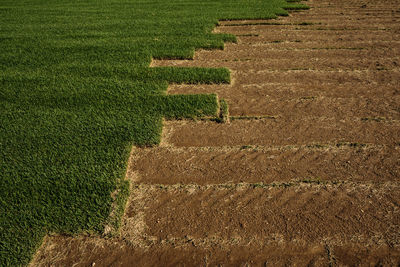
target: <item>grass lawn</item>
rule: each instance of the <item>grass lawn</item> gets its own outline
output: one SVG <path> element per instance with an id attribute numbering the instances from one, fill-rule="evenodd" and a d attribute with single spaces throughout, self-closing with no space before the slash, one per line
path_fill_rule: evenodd
<path id="1" fill-rule="evenodd" d="M 210 34 L 219 19 L 270 18 L 288 13 L 282 8 L 306 8 L 301 5 L 280 0 L 89 0 L 0 0 L 0 243 L 0 266 L 27 265 L 47 232 L 74 234 L 84 232 L 101 234 L 108 221 L 113 201 L 123 204 L 128 193 L 128 185 L 124 178 L 128 155 L 132 145 L 148 146 L 159 144 L 163 118 L 174 119 L 217 115 L 218 101 L 215 95 L 184 95 L 168 96 L 164 93 L 169 83 L 223 83 L 231 80 L 227 69 L 187 68 L 149 68 L 151 58 L 192 58 L 195 48 L 222 49 L 225 41 L 235 41 L 235 37 L 227 34 Z M 112 198 L 112 193 L 118 191 L 117 197 Z"/>

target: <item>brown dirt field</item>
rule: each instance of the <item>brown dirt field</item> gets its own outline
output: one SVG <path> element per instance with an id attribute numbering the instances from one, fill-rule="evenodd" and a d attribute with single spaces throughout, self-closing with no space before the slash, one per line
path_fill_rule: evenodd
<path id="1" fill-rule="evenodd" d="M 397 0 L 309 0 L 310 11 L 292 12 L 290 16 L 267 21 L 221 21 L 215 32 L 226 32 L 238 35 L 238 44 L 227 44 L 223 51 L 197 51 L 194 60 L 154 60 L 151 66 L 185 66 L 228 67 L 232 72 L 233 83 L 228 85 L 170 85 L 168 94 L 215 93 L 229 103 L 230 123 L 217 123 L 209 120 L 191 121 L 165 121 L 161 146 L 150 148 L 133 148 L 127 175 L 132 187 L 119 235 L 112 237 L 48 235 L 30 266 L 288 266 L 400 266 L 400 260 L 400 22 L 400 7 Z"/>
<path id="2" fill-rule="evenodd" d="M 164 141 L 165 142 L 178 147 L 224 146 L 247 145 L 270 145 L 274 146 L 299 145 L 319 143 L 340 143 L 347 142 L 363 144 L 385 144 L 397 148 L 400 136 L 400 125 L 396 122 L 392 122 L 362 121 L 358 119 L 354 120 L 336 120 L 335 118 L 323 117 L 307 117 L 300 120 L 294 119 L 282 119 L 234 120 L 229 125 L 211 123 L 206 121 L 190 122 L 166 122 Z"/>
<path id="3" fill-rule="evenodd" d="M 348 181 L 361 182 L 370 181 L 376 183 L 390 181 L 400 181 L 400 149 L 394 149 L 388 146 L 369 145 L 364 147 L 353 147 L 349 144 L 325 145 L 315 144 L 306 146 L 290 146 L 286 147 L 260 146 L 214 147 L 191 147 L 187 148 L 167 147 L 162 147 L 137 151 L 131 159 L 130 166 L 140 174 L 138 182 L 145 184 L 161 184 L 165 185 L 182 184 L 196 184 L 200 185 L 244 182 L 259 183 L 289 182 L 293 180 L 338 181 L 343 177 Z"/>

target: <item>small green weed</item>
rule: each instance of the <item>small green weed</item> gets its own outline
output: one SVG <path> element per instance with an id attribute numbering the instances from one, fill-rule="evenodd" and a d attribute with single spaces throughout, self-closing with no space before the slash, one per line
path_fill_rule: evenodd
<path id="1" fill-rule="evenodd" d="M 300 22 L 302 23 L 298 23 L 297 25 L 304 26 L 316 25 L 314 24 L 316 23 L 308 22 Z"/>
<path id="2" fill-rule="evenodd" d="M 385 121 L 388 119 L 381 117 L 363 117 L 365 118 L 361 118 L 361 121 L 369 122 L 367 121 L 381 122 Z"/>
<path id="3" fill-rule="evenodd" d="M 341 147 L 345 146 L 353 148 L 362 148 L 367 146 L 366 144 L 354 142 L 341 142 L 336 144 L 336 147 Z"/>

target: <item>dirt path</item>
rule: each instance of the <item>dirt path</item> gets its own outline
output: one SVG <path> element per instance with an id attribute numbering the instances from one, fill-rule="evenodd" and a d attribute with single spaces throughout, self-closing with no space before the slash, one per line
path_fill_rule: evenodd
<path id="1" fill-rule="evenodd" d="M 225 51 L 198 51 L 193 61 L 154 61 L 154 66 L 222 66 L 232 69 L 232 85 L 171 85 L 169 94 L 216 93 L 229 103 L 231 122 L 224 124 L 208 121 L 165 121 L 162 143 L 158 148 L 133 149 L 127 176 L 132 182 L 131 196 L 123 222 L 120 237 L 113 238 L 48 236 L 31 266 L 143 266 L 208 265 L 263 266 L 288 265 L 309 266 L 376 265 L 397 266 L 400 261 L 400 9 L 397 0 L 309 0 L 310 10 L 272 21 L 225 21 L 215 31 L 237 34 L 239 44 L 227 44 Z"/>

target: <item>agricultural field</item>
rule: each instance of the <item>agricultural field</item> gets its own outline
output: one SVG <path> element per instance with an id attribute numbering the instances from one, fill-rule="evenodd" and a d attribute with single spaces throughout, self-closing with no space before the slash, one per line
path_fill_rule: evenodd
<path id="1" fill-rule="evenodd" d="M 119 232 L 108 238 L 91 235 L 72 236 L 55 234 L 47 235 L 31 266 L 48 266 L 52 264 L 62 266 L 267 266 L 400 266 L 400 90 L 400 10 L 397 0 L 308 0 L 309 11 L 290 11 L 290 15 L 272 20 L 244 20 L 222 21 L 212 32 L 219 34 L 236 35 L 237 42 L 227 43 L 224 50 L 197 50 L 193 60 L 152 60 L 151 67 L 200 68 L 228 68 L 231 72 L 230 84 L 170 84 L 166 92 L 168 96 L 204 94 L 215 94 L 224 101 L 220 104 L 221 115 L 220 119 L 206 118 L 190 120 L 165 120 L 159 145 L 151 147 L 133 147 L 130 155 L 126 179 L 130 181 L 130 194 Z"/>
<path id="2" fill-rule="evenodd" d="M 200 1 L 182 0 L 166 1 L 132 0 L 64 1 L 24 0 L 18 1 L 0 0 L 0 236 L 0 266 L 15 266 L 28 264 L 46 234 L 75 234 L 84 233 L 98 235 L 104 233 L 105 228 L 118 229 L 129 191 L 129 182 L 125 178 L 128 159 L 132 146 L 145 147 L 160 144 L 163 119 L 204 118 L 220 120 L 220 102 L 216 93 L 184 94 L 166 95 L 168 84 L 218 84 L 231 82 L 230 71 L 225 67 L 150 67 L 151 59 L 193 59 L 195 49 L 224 49 L 224 42 L 237 42 L 234 34 L 212 32 L 220 19 L 268 19 L 287 14 L 287 9 L 306 9 L 304 5 L 278 0 L 259 1 L 210 0 Z"/>

